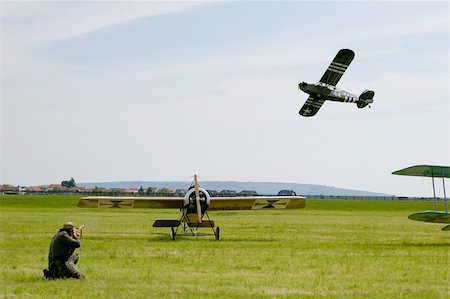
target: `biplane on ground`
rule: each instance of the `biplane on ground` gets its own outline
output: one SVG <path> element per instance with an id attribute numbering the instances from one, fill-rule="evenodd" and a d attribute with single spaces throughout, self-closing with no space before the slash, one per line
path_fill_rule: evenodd
<path id="1" fill-rule="evenodd" d="M 195 175 L 193 182 L 184 197 L 128 197 L 94 196 L 84 197 L 79 200 L 78 207 L 85 208 L 141 208 L 164 209 L 180 209 L 180 214 L 178 218 L 169 220 L 163 219 L 156 220 L 153 224 L 153 227 L 163 227 L 170 228 L 170 236 L 173 241 L 177 235 L 192 236 L 213 235 L 217 241 L 220 236 L 220 228 L 215 226 L 215 224 L 208 215 L 208 211 L 224 210 L 224 211 L 247 210 L 276 209 L 299 209 L 305 207 L 305 198 L 300 196 L 260 196 L 238 197 L 211 197 L 205 189 L 199 187 L 197 177 Z M 211 229 L 213 233 L 200 233 L 199 228 Z"/>
<path id="2" fill-rule="evenodd" d="M 450 178 L 450 166 L 420 165 L 415 166 L 407 167 L 407 168 L 392 172 L 392 174 L 399 175 L 414 176 L 427 177 L 431 177 L 432 181 L 434 200 L 434 210 L 430 210 L 414 213 L 407 217 L 412 220 L 428 222 L 435 223 L 443 223 L 450 224 L 450 214 L 448 210 L 448 205 L 445 186 L 445 178 Z M 445 211 L 437 211 L 437 201 L 438 199 L 436 195 L 435 181 L 434 178 L 442 178 Z M 448 225 L 444 227 L 441 229 L 445 231 L 450 231 L 450 225 Z"/>
<path id="3" fill-rule="evenodd" d="M 363 108 L 373 103 L 374 91 L 366 90 L 359 96 L 335 87 L 352 61 L 355 55 L 353 51 L 349 49 L 341 49 L 337 54 L 326 71 L 318 83 L 314 84 L 309 84 L 305 82 L 299 83 L 298 88 L 310 95 L 299 112 L 300 115 L 307 117 L 314 116 L 318 111 L 326 100 L 341 102 L 356 103 L 358 108 Z"/>

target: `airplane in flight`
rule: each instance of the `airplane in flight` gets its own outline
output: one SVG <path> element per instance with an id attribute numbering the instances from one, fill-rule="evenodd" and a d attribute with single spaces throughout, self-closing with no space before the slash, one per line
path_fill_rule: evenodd
<path id="1" fill-rule="evenodd" d="M 81 198 L 77 207 L 86 208 L 141 208 L 164 209 L 180 209 L 180 214 L 178 218 L 169 220 L 163 219 L 156 220 L 153 224 L 153 227 L 163 227 L 170 228 L 170 236 L 173 241 L 177 235 L 190 236 L 213 235 L 217 241 L 220 236 L 220 230 L 210 218 L 207 212 L 220 210 L 224 211 L 247 210 L 278 209 L 299 209 L 305 207 L 305 197 L 299 196 L 259 196 L 237 197 L 211 197 L 205 188 L 200 188 L 195 174 L 193 182 L 184 197 L 124 197 L 102 196 L 90 196 Z M 212 229 L 212 233 L 200 233 L 198 228 L 208 228 Z"/>
<path id="2" fill-rule="evenodd" d="M 450 166 L 421 165 L 417 165 L 415 166 L 407 167 L 407 168 L 392 172 L 392 174 L 399 175 L 413 176 L 428 177 L 432 177 L 432 182 L 434 198 L 434 210 L 430 210 L 414 213 L 407 217 L 412 220 L 428 222 L 435 223 L 444 223 L 449 225 L 443 227 L 442 230 L 445 231 L 450 231 L 450 214 L 448 210 L 448 204 L 446 194 L 445 183 L 444 178 L 450 178 Z M 445 211 L 437 211 L 437 201 L 434 178 L 436 177 L 441 177 L 443 186 L 444 201 Z"/>
<path id="3" fill-rule="evenodd" d="M 341 49 L 337 54 L 324 74 L 318 83 L 314 84 L 309 84 L 305 82 L 302 82 L 298 84 L 299 89 L 310 95 L 299 112 L 300 115 L 307 117 L 314 116 L 318 111 L 326 100 L 341 102 L 356 103 L 358 108 L 363 108 L 373 103 L 374 91 L 369 90 L 365 90 L 362 94 L 358 96 L 349 92 L 336 88 L 336 85 L 339 81 L 353 59 L 355 54 L 351 49 Z"/>

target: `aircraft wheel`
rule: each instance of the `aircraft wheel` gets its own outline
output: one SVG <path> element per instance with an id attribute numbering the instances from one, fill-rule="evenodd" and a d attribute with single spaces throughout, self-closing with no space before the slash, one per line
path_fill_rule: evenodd
<path id="1" fill-rule="evenodd" d="M 220 236 L 220 229 L 221 228 L 217 227 L 215 233 L 215 239 L 218 240 L 219 240 Z"/>
<path id="2" fill-rule="evenodd" d="M 175 228 L 171 227 L 171 231 L 170 234 L 171 240 L 175 240 L 175 234 L 174 229 Z"/>

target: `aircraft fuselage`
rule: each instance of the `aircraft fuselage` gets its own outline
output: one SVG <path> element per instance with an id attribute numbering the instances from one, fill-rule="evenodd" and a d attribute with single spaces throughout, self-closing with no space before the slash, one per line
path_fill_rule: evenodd
<path id="1" fill-rule="evenodd" d="M 309 84 L 305 82 L 299 83 L 299 88 L 306 93 L 310 94 L 314 98 L 333 101 L 340 102 L 345 102 L 354 103 L 358 102 L 359 98 L 358 96 L 349 92 L 321 82 L 314 84 Z"/>

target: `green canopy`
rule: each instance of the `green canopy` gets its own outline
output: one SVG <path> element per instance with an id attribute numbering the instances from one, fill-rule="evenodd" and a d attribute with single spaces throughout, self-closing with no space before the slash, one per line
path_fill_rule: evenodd
<path id="1" fill-rule="evenodd" d="M 441 177 L 450 178 L 450 167 L 448 166 L 423 165 L 418 165 L 414 166 L 408 167 L 407 168 L 399 170 L 392 172 L 392 174 L 399 175 L 413 176 L 430 177 Z"/>

